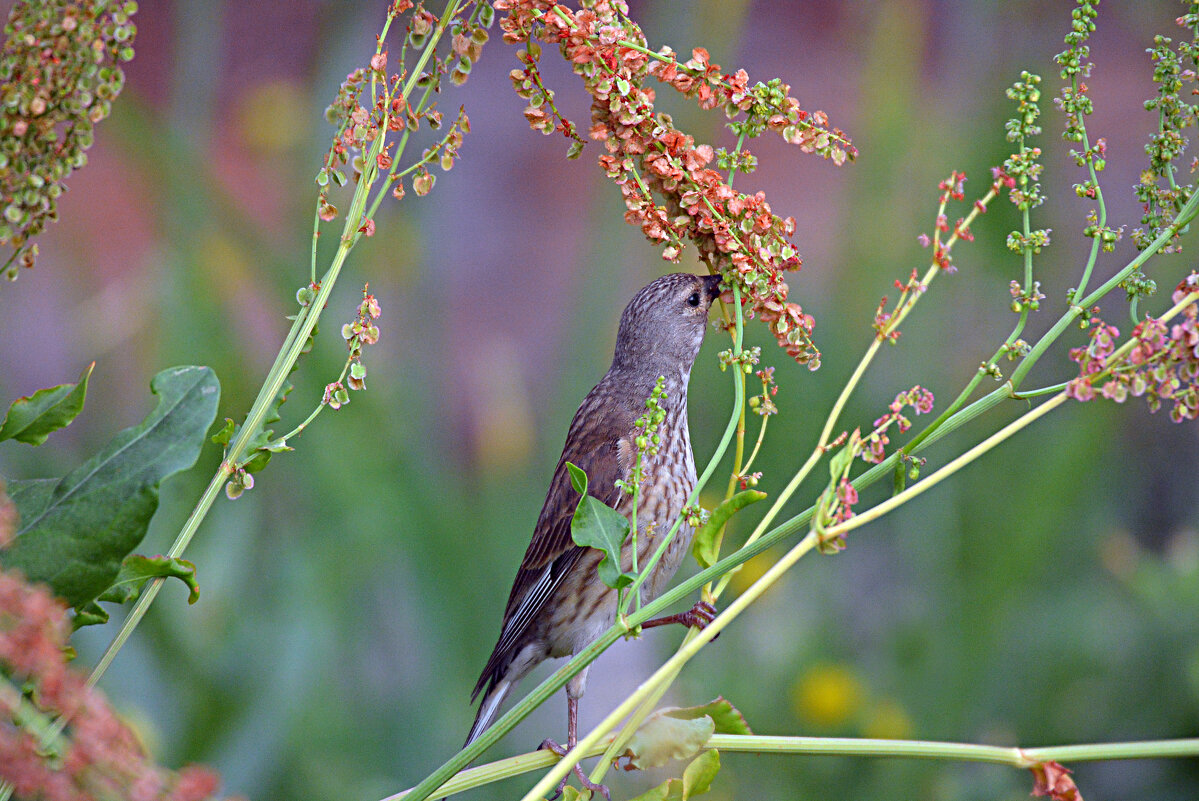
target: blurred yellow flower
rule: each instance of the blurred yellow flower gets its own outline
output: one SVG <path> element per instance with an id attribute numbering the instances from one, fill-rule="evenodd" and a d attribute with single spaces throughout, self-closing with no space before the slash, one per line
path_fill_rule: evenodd
<path id="1" fill-rule="evenodd" d="M 813 667 L 799 678 L 792 689 L 792 701 L 795 712 L 801 719 L 819 726 L 830 728 L 843 726 L 855 717 L 863 702 L 864 690 L 860 682 L 848 666 L 840 664 L 822 664 Z"/>

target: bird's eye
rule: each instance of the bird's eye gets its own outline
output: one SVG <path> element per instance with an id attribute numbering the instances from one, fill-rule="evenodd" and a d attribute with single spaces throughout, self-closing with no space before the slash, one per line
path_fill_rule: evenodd
<path id="1" fill-rule="evenodd" d="M 693 292 L 687 299 L 687 304 L 693 307 L 698 307 L 700 303 L 700 295 L 698 292 Z"/>

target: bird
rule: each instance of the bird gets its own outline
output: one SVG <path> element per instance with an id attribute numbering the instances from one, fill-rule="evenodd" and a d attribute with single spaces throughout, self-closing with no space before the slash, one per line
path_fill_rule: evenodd
<path id="1" fill-rule="evenodd" d="M 589 478 L 587 493 L 630 518 L 633 497 L 617 482 L 629 482 L 638 452 L 636 420 L 646 411 L 646 403 L 661 376 L 665 397 L 660 403 L 665 415 L 658 429 L 659 452 L 643 455 L 643 482 L 636 512 L 638 564 L 643 566 L 670 530 L 695 486 L 696 473 L 687 422 L 687 391 L 691 370 L 704 338 L 710 307 L 720 295 L 721 276 L 675 273 L 660 277 L 637 292 L 621 315 L 613 360 L 606 374 L 585 397 L 572 420 L 531 539 L 512 585 L 498 640 L 471 695 L 472 702 L 482 693 L 482 700 L 466 743 L 467 747 L 493 723 L 505 698 L 525 675 L 545 659 L 574 655 L 614 625 L 618 594 L 600 580 L 597 569 L 604 552 L 574 544 L 570 523 L 581 497 L 570 481 L 567 462 L 582 468 Z M 658 596 L 678 568 L 694 532 L 684 520 L 657 566 L 640 589 L 642 604 Z M 589 665 L 567 682 L 568 733 L 566 750 L 549 739 L 541 745 L 562 754 L 577 744 L 578 703 L 586 684 Z M 699 603 L 690 611 L 642 623 L 643 629 L 670 623 L 705 626 L 715 612 L 709 604 Z M 632 568 L 631 536 L 622 547 L 622 571 Z M 576 765 L 575 772 L 589 789 L 606 789 L 589 783 Z"/>

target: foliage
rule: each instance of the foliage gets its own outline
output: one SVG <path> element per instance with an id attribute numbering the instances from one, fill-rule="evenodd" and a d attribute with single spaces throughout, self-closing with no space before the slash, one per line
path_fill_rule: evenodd
<path id="1" fill-rule="evenodd" d="M 921 494 L 1037 420 L 1089 399 L 1143 395 L 1182 422 L 1196 413 L 1195 278 L 1181 273 L 1160 279 L 1175 287 L 1171 306 L 1153 315 L 1137 305 L 1147 304 L 1157 286 L 1145 271 L 1161 269 L 1160 256 L 1180 250 L 1198 204 L 1180 169 L 1195 110 L 1183 99 L 1193 77 L 1198 23 L 1193 7 L 1179 20 L 1188 31 L 1178 45 L 1160 36 L 1151 52 L 1158 90 L 1148 105 L 1160 123 L 1148 146 L 1149 168 L 1142 174 L 1136 197 L 1146 205 L 1141 227 L 1130 236 L 1142 254 L 1118 265 L 1104 259 L 1121 249 L 1123 227 L 1110 224 L 1100 176 L 1121 162 L 1089 129 L 1089 35 L 1095 29 L 1095 3 L 1079 2 L 1058 61 L 1063 81 L 1058 100 L 1072 157 L 1083 173 L 1073 195 L 1092 207 L 1079 227 L 1090 247 L 1056 321 L 1034 338 L 1036 313 L 1057 307 L 1046 259 L 1067 263 L 1068 238 L 1057 221 L 1050 168 L 1041 158 L 1042 112 L 1048 82 L 1025 70 L 1007 93 L 1016 113 L 1007 125 L 1006 155 L 987 154 L 995 168 L 969 201 L 965 173 L 956 169 L 938 186 L 930 235 L 921 241 L 931 249 L 925 270 L 902 268 L 894 304 L 883 298 L 871 319 L 854 314 L 855 301 L 824 315 L 826 334 L 818 350 L 814 317 L 791 300 L 798 295 L 783 274 L 798 267 L 797 223 L 775 213 L 763 192 L 733 190 L 734 178 L 754 172 L 770 150 L 750 154 L 744 145 L 767 131 L 832 163 L 848 162 L 857 154 L 849 140 L 823 114 L 802 109 L 779 79 L 752 84 L 742 70 L 726 74 L 698 47 L 681 60 L 669 46 L 655 49 L 620 1 L 597 0 L 578 7 L 518 0 L 499 1 L 505 40 L 523 45 L 512 79 L 534 129 L 570 139 L 568 157 L 584 152 L 583 128 L 603 146 L 600 168 L 620 187 L 628 221 L 675 262 L 686 255 L 688 244 L 728 285 L 722 324 L 734 342 L 718 359 L 732 368 L 734 408 L 703 482 L 730 446 L 728 485 L 723 495 L 690 499 L 689 518 L 698 529 L 694 547 L 701 570 L 654 603 L 634 612 L 520 702 L 475 749 L 458 754 L 414 788 L 412 799 L 424 796 L 484 750 L 626 632 L 701 588 L 714 602 L 726 589 L 738 596 L 709 628 L 692 632 L 674 655 L 584 738 L 579 747 L 540 782 L 531 796 L 551 787 L 584 754 L 606 753 L 592 779 L 600 780 L 616 754 L 644 752 L 644 740 L 665 721 L 683 721 L 682 729 L 708 731 L 703 716 L 687 718 L 656 709 L 664 693 L 694 691 L 680 672 L 720 632 L 734 667 L 712 668 L 701 678 L 729 693 L 733 687 L 754 691 L 744 703 L 756 727 L 873 736 L 927 735 L 988 740 L 996 730 L 1011 738 L 1104 739 L 1088 737 L 1086 714 L 1099 715 L 1103 704 L 1069 703 L 1093 686 L 1122 687 L 1118 676 L 1101 685 L 1090 662 L 1116 650 L 1103 644 L 1114 625 L 1086 629 L 1091 618 L 1129 612 L 1119 597 L 1159 621 L 1147 644 L 1177 657 L 1154 661 L 1160 673 L 1132 688 L 1138 694 L 1173 681 L 1193 661 L 1193 623 L 1172 601 L 1189 585 L 1185 557 L 1174 562 L 1130 547 L 1114 534 L 1098 545 L 1091 529 L 1101 513 L 1077 503 L 1078 512 L 1065 516 L 1057 507 L 1070 507 L 1076 489 L 1041 474 L 1072 475 L 1099 445 L 1064 441 L 1065 423 L 1044 434 L 1044 450 L 1021 466 L 1018 477 L 998 485 L 956 474 L 962 494 L 970 498 L 950 540 L 938 536 L 935 520 L 962 506 L 921 507 L 904 520 L 929 538 L 927 548 L 896 546 L 888 551 L 884 581 L 869 572 L 874 546 L 846 536 Z M 507 476 L 500 487 L 447 478 L 449 449 L 415 441 L 425 437 L 423 421 L 448 416 L 455 395 L 467 394 L 455 377 L 450 390 L 427 390 L 433 418 L 418 417 L 416 406 L 361 403 L 372 434 L 351 449 L 313 433 L 304 490 L 287 493 L 287 509 L 262 506 L 271 502 L 245 493 L 276 454 L 286 452 L 326 407 L 337 411 L 366 386 L 362 351 L 379 340 L 380 304 L 364 285 L 356 314 L 341 332 L 347 350 L 339 374 L 320 353 L 307 358 L 337 377 L 316 384 L 295 367 L 313 348 L 319 316 L 334 297 L 331 293 L 352 248 L 386 232 L 378 212 L 384 198 L 424 197 L 434 188 L 434 166 L 448 171 L 462 155 L 463 135 L 471 129 L 464 110 L 443 117 L 436 104 L 450 85 L 462 84 L 482 55 L 493 7 L 480 3 L 450 2 L 441 16 L 402 0 L 390 4 L 386 21 L 370 61 L 349 74 L 327 114 L 336 132 L 316 171 L 310 275 L 297 292 L 292 324 L 246 416 L 228 419 L 214 439 L 223 447 L 216 471 L 168 553 L 160 557 L 106 553 L 103 578 L 84 587 L 54 585 L 83 601 L 74 623 L 100 619 L 94 600 L 137 601 L 92 678 L 99 679 L 169 576 L 186 581 L 195 600 L 194 567 L 181 557 L 222 491 L 242 501 L 227 520 L 255 520 L 253 510 L 266 509 L 291 530 L 309 526 L 322 531 L 319 541 L 262 539 L 260 562 L 240 562 L 219 549 L 233 547 L 235 536 L 213 536 L 203 552 L 246 572 L 258 598 L 261 585 L 288 601 L 238 604 L 240 617 L 270 617 L 269 631 L 329 633 L 328 658 L 323 663 L 306 648 L 303 657 L 281 662 L 336 665 L 333 687 L 355 686 L 355 698 L 328 702 L 344 713 L 347 704 L 365 704 L 372 715 L 390 703 L 377 704 L 362 690 L 366 668 L 344 658 L 341 648 L 355 635 L 347 621 L 376 620 L 369 609 L 425 619 L 454 602 L 483 601 L 490 575 L 503 572 L 496 540 L 513 534 L 511 498 L 536 496 L 534 481 Z M 964 367 L 938 327 L 936 342 L 908 319 L 924 298 L 954 292 L 940 277 L 961 268 L 973 293 L 986 276 L 984 247 L 971 251 L 968 264 L 955 248 L 975 236 L 992 245 L 1004 244 L 1021 261 L 994 306 L 1010 309 L 1017 319 L 1001 342 Z M 188 748 L 212 754 L 218 738 L 269 714 L 255 696 L 258 669 L 197 669 L 204 633 L 192 625 L 161 626 L 157 634 L 176 641 L 172 657 L 184 665 L 173 691 L 238 699 L 234 704 L 198 704 Z M 1184 741 L 1134 743 L 1135 753 L 1110 742 L 1059 753 L 987 751 L 985 760 L 1032 770 L 1036 790 L 1059 798 L 1077 798 L 1078 789 L 1064 764 L 1114 757 L 1188 754 Z M 0 435 L 33 443 L 77 415 L 89 374 L 13 404 Z M 1038 575 L 1046 592 L 1061 588 L 1060 605 L 1075 610 L 1079 625 L 1064 626 L 1048 649 L 1052 656 L 1023 664 L 1031 638 L 1026 621 L 1050 619 L 1002 582 Z M 821 378 L 809 378 L 800 395 L 791 375 L 758 366 L 763 352 L 752 339 L 774 339 L 796 363 L 848 365 L 847 345 L 868 336 L 871 344 L 843 389 L 830 396 Z M 732 149 L 702 143 L 661 109 L 649 79 L 669 85 L 705 111 L 724 111 L 737 143 Z M 33 693 L 6 706 L 25 744 L 67 749 L 81 731 L 61 731 L 71 715 Z M 550 86 L 541 44 L 556 45 L 593 102 L 590 128 L 569 122 Z M 902 609 L 868 610 L 888 633 L 873 637 L 851 628 L 863 610 L 841 608 L 848 597 L 874 606 L 877 584 L 918 587 L 924 625 L 905 624 Z M 941 765 L 938 774 L 874 765 L 877 760 L 855 761 L 854 778 L 838 790 L 911 788 L 935 774 L 939 793 L 952 796 L 956 772 Z M 634 786 L 646 798 L 686 798 L 705 792 L 721 770 L 721 759 L 712 748 L 671 769 L 676 775 L 644 793 L 645 780 Z M 1120 726 L 1132 719 L 1140 737 L 1189 732 L 1184 711 L 1154 717 L 1149 709 L 1193 710 L 1193 704 L 1139 696 L 1124 715 L 1109 714 Z M 481 626 L 473 611 L 453 637 L 438 638 L 435 685 L 422 685 L 424 711 L 453 692 L 446 670 Z M 74 471 L 61 480 L 9 483 L 17 507 L 0 503 L 0 520 L 35 520 Z M 920 380 L 866 379 L 882 345 L 916 343 Z M 607 550 L 607 583 L 637 587 L 654 564 L 634 565 L 636 573 L 620 574 L 617 555 L 626 531 L 593 539 L 580 521 L 583 542 Z M 996 700 L 971 689 L 979 674 L 1025 669 L 1031 677 L 1003 694 L 1017 721 L 995 714 Z M 1090 333 L 1082 346 L 1069 351 L 1079 372 L 1057 376 L 1061 383 L 1027 389 L 1034 365 L 1060 369 L 1069 332 L 1080 325 Z M 852 558 L 822 562 L 798 590 L 779 580 L 802 557 L 814 551 L 840 553 L 852 544 Z M 727 625 L 753 602 L 786 597 L 763 633 Z M 277 769 L 280 783 L 342 794 L 350 780 L 322 767 L 320 778 Z M 294 384 L 315 408 L 283 436 L 272 429 Z M 290 708 L 308 756 L 330 746 L 313 711 Z M 746 487 L 770 485 L 772 502 L 743 541 L 726 535 L 748 512 L 732 516 L 766 494 Z M 402 762 L 412 776 L 426 771 L 421 762 L 458 738 L 426 726 L 421 752 Z M 52 641 L 54 657 L 25 674 L 4 663 L 15 684 L 59 675 L 66 633 Z M 386 573 L 400 600 L 312 590 L 312 587 L 371 587 L 372 572 Z M 896 754 L 875 741 L 827 741 L 825 753 Z M 770 796 L 769 780 L 739 776 L 727 758 L 721 782 Z M 805 737 L 752 740 L 746 728 L 743 750 L 809 746 Z M 882 640 L 879 655 L 844 664 L 853 640 Z M 1117 294 L 1135 322 L 1130 337 L 1108 321 Z M 893 240 L 868 260 L 888 270 L 907 255 Z M 475 348 L 487 337 L 476 314 L 454 320 Z M 614 511 L 588 501 L 584 476 L 571 475 L 583 498 L 578 511 L 595 518 Z M 803 782 L 816 793 L 830 768 L 804 760 Z M 966 385 L 946 404 L 941 386 L 954 372 L 970 371 Z M 868 240 L 874 220 L 855 208 L 856 225 L 845 241 Z M 393 364 L 372 369 L 372 388 L 411 371 Z M 782 522 L 775 520 L 801 489 L 812 505 Z M 756 443 L 745 453 L 747 409 L 762 417 Z M 969 746 L 933 742 L 938 755 L 966 760 Z M 146 490 L 135 481 L 121 487 L 119 501 L 137 504 Z M 420 156 L 403 158 L 411 136 L 433 136 Z M 1041 548 L 1033 521 L 1066 533 Z M 185 438 L 195 461 L 207 427 L 198 425 Z M 691 410 L 710 417 L 716 401 L 698 392 Z M 397 60 L 388 44 L 390 26 L 405 27 Z M 326 267 L 318 272 L 321 233 L 332 233 Z M 1025 624 L 1006 632 L 998 615 L 1001 606 Z M 338 504 L 312 499 L 353 497 L 351 524 Z M 857 301 L 861 286 L 840 281 L 841 300 Z M 421 433 L 396 444 L 393 422 Z M 652 447 L 653 409 L 644 418 L 644 449 Z M 750 374 L 762 379 L 762 395 L 746 398 Z M 138 541 L 154 511 L 138 506 Z M 986 537 L 968 530 L 969 517 L 986 519 Z M 805 483 L 827 457 L 829 479 Z M 1088 567 L 1119 588 L 1102 593 Z M 872 496 L 868 490 L 886 480 L 893 497 Z M 387 331 L 414 333 L 411 316 Z M 29 533 L 16 537 L 13 554 L 29 548 Z M 891 659 L 897 667 L 883 679 L 876 664 Z M 192 301 L 183 318 L 199 318 L 202 301 Z M 919 207 L 920 189 L 905 187 L 905 199 Z M 949 668 L 934 662 L 957 650 L 959 659 Z M 1094 548 L 1104 565 L 1079 565 Z M 227 587 L 205 598 L 238 599 Z M 304 607 L 305 621 L 278 618 Z M 384 643 L 388 625 L 367 626 Z M 302 599 L 279 587 L 308 586 Z M 1085 420 L 1098 420 L 1106 413 L 1087 407 Z M 1084 711 L 1066 715 L 1046 711 L 1071 706 Z M 921 138 L 904 143 L 912 152 L 927 144 Z M 401 553 L 395 562 L 377 559 L 380 553 Z M 490 764 L 474 769 L 488 782 Z M 172 787 L 168 774 L 160 774 L 160 788 Z M 32 771 L 53 763 L 27 760 Z M 397 771 L 393 753 L 379 757 Z"/>

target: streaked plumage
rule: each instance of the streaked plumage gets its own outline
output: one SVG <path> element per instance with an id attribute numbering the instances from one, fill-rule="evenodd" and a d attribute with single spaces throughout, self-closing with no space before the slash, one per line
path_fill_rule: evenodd
<path id="1" fill-rule="evenodd" d="M 602 380 L 589 392 L 573 418 L 540 515 L 511 590 L 498 641 L 471 697 L 484 696 L 467 742 L 471 742 L 493 722 L 505 698 L 519 680 L 544 659 L 572 655 L 588 645 L 614 622 L 617 595 L 600 581 L 596 569 L 602 553 L 574 545 L 569 526 L 579 499 L 570 482 L 565 463 L 570 461 L 587 471 L 591 495 L 629 516 L 632 496 L 617 489 L 616 480 L 628 480 L 636 458 L 634 421 L 645 412 L 645 404 L 659 376 L 665 376 L 665 419 L 658 430 L 662 438 L 658 454 L 645 459 L 646 478 L 638 507 L 638 564 L 644 564 L 673 524 L 695 484 L 696 476 L 687 423 L 686 396 L 690 371 L 704 337 L 709 307 L 719 293 L 719 277 L 678 273 L 661 277 L 638 292 L 622 314 L 612 366 Z M 684 523 L 641 592 L 643 603 L 656 597 L 675 573 L 690 542 L 693 530 Z M 584 693 L 586 669 L 566 685 L 569 705 L 568 745 L 574 745 L 577 699 Z M 623 556 L 625 570 L 631 566 L 631 545 L 626 543 Z"/>

